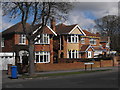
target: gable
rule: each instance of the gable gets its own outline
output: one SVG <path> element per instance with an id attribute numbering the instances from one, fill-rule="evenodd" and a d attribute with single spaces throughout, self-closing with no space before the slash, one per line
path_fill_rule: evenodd
<path id="1" fill-rule="evenodd" d="M 42 34 L 55 34 L 57 37 L 57 34 L 48 26 L 44 26 L 43 29 Z M 38 31 L 40 27 L 36 27 L 38 28 L 33 32 L 33 34 L 37 32 L 37 29 Z"/>
<path id="2" fill-rule="evenodd" d="M 93 51 L 93 49 L 91 47 L 86 50 L 88 51 Z"/>
<path id="3" fill-rule="evenodd" d="M 80 34 L 84 36 L 86 36 L 86 35 L 81 28 L 77 25 L 68 33 L 71 34 Z"/>
<path id="4" fill-rule="evenodd" d="M 87 51 L 94 51 L 94 50 L 90 44 L 86 50 Z"/>
<path id="5" fill-rule="evenodd" d="M 71 34 L 82 34 L 77 26 L 74 30 L 74 31 L 71 32 Z"/>

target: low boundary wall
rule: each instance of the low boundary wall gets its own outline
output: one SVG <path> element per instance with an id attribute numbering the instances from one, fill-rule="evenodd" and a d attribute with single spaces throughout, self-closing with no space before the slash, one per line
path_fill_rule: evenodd
<path id="1" fill-rule="evenodd" d="M 85 67 L 84 63 L 87 63 L 85 62 L 76 62 L 72 63 L 59 63 L 53 64 L 49 63 L 43 64 L 39 63 L 35 64 L 36 71 L 50 71 L 63 70 L 68 70 L 77 69 L 81 69 L 85 68 Z M 114 66 L 113 61 L 114 60 L 103 60 L 99 61 L 90 61 L 94 63 L 92 66 L 93 68 L 98 67 L 105 67 Z M 91 68 L 91 65 L 87 65 L 87 68 Z"/>

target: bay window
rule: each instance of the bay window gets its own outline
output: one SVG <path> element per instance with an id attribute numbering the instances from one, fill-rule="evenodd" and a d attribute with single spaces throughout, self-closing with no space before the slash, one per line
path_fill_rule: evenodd
<path id="1" fill-rule="evenodd" d="M 67 40 L 69 43 L 78 43 L 78 39 L 79 41 L 78 36 L 79 35 L 68 35 L 70 36 L 66 36 L 68 37 Z"/>
<path id="2" fill-rule="evenodd" d="M 76 50 L 68 50 L 68 58 L 79 58 L 78 55 L 78 51 Z"/>
<path id="3" fill-rule="evenodd" d="M 50 61 L 50 52 L 45 51 L 41 51 L 39 52 L 35 52 L 35 62 L 38 63 L 49 63 Z"/>

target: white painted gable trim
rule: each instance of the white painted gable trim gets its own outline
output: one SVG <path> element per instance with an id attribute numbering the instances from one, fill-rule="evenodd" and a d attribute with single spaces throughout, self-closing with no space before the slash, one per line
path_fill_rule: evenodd
<path id="1" fill-rule="evenodd" d="M 76 28 L 78 27 L 80 31 L 84 34 L 85 37 L 86 35 L 83 31 L 79 25 L 77 25 L 67 34 L 71 34 L 75 29 Z"/>
<path id="2" fill-rule="evenodd" d="M 48 25 L 47 27 L 54 33 L 57 37 L 57 34 L 53 31 L 55 30 L 52 30 Z"/>
<path id="3" fill-rule="evenodd" d="M 92 48 L 93 50 L 94 52 L 94 50 L 90 44 L 86 50 L 87 52 L 89 48 Z"/>
<path id="4" fill-rule="evenodd" d="M 33 33 L 34 35 L 41 27 L 40 25 L 40 27 L 36 29 Z M 48 26 L 47 26 L 51 31 L 53 33 L 57 36 L 57 34 Z"/>

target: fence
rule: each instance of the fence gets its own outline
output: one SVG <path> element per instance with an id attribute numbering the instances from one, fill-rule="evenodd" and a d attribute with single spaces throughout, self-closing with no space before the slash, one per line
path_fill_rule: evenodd
<path id="1" fill-rule="evenodd" d="M 0 70 L 8 70 L 8 64 L 16 65 L 15 64 L 15 53 L 9 52 L 0 52 Z"/>

